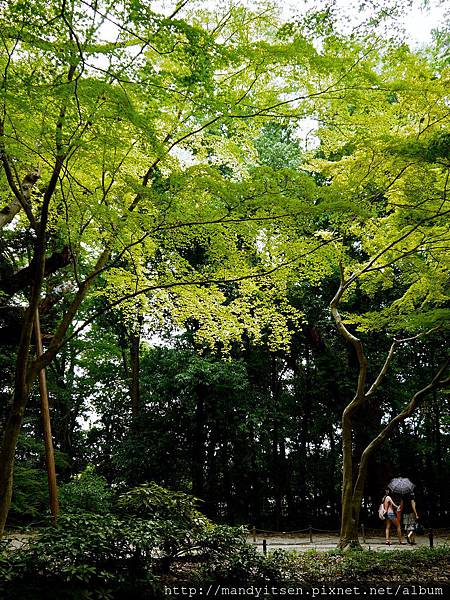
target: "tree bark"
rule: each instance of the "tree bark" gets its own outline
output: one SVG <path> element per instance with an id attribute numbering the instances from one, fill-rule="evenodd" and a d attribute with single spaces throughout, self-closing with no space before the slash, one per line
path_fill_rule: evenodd
<path id="1" fill-rule="evenodd" d="M 0 229 L 12 221 L 22 208 L 26 209 L 28 215 L 31 215 L 31 209 L 29 205 L 32 190 L 35 184 L 38 180 L 40 176 L 40 169 L 37 168 L 29 172 L 24 178 L 18 188 L 12 180 L 12 175 L 4 148 L 0 146 L 2 161 L 13 191 L 14 191 L 14 197 L 9 204 L 3 207 L 0 211 Z M 2 133 L 3 133 L 2 128 L 0 128 Z"/>
<path id="2" fill-rule="evenodd" d="M 141 338 L 140 333 L 140 324 L 136 331 L 131 334 L 130 339 L 130 387 L 132 418 L 133 427 L 135 428 L 139 420 L 140 410 L 140 342 Z"/>
<path id="3" fill-rule="evenodd" d="M 191 468 L 192 484 L 192 494 L 198 498 L 203 499 L 205 483 L 204 471 L 206 456 L 206 387 L 199 383 L 196 387 L 196 404 L 195 409 L 192 448 L 192 464 Z"/>
<path id="4" fill-rule="evenodd" d="M 29 286 L 33 283 L 33 277 L 35 269 L 33 262 L 31 264 L 18 271 L 6 279 L 0 281 L 0 290 L 6 294 L 11 296 Z M 68 246 L 66 246 L 59 252 L 55 252 L 46 260 L 44 274 L 44 278 L 53 273 L 66 266 L 70 263 L 70 251 Z"/>
<path id="5" fill-rule="evenodd" d="M 48 397 L 48 393 L 45 369 L 42 369 L 39 373 L 39 381 L 41 401 L 41 408 L 44 438 L 45 458 L 47 472 L 50 506 L 53 525 L 56 525 L 56 521 L 58 517 L 59 511 L 58 491 L 57 487 L 55 462 L 51 426 Z M 35 326 L 36 353 L 39 357 L 43 352 L 40 325 L 39 312 L 36 308 L 35 315 Z"/>
<path id="6" fill-rule="evenodd" d="M 29 387 L 24 380 L 17 383 L 14 395 L 13 404 L 4 429 L 2 443 L 0 451 L 0 536 L 3 534 L 11 502 L 13 479 L 13 470 L 15 451 L 23 418 L 24 410 L 28 397 L 29 391 Z"/>

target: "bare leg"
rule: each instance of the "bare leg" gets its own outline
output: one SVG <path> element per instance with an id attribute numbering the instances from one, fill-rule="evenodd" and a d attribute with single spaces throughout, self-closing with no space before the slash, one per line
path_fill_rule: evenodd
<path id="1" fill-rule="evenodd" d="M 386 519 L 386 525 L 385 532 L 386 544 L 390 544 L 390 529 L 391 523 L 390 519 Z"/>
<path id="2" fill-rule="evenodd" d="M 409 540 L 411 544 L 415 544 L 415 537 L 414 530 L 410 530 L 407 534 Z"/>

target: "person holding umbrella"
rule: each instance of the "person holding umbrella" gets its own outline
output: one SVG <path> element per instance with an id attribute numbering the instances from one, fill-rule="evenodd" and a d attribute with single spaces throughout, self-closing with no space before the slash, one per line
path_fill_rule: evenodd
<path id="1" fill-rule="evenodd" d="M 394 478 L 389 484 L 390 489 L 402 495 L 403 497 L 401 501 L 403 516 L 403 523 L 407 540 L 409 544 L 415 545 L 415 536 L 414 536 L 416 524 L 418 517 L 414 494 L 415 483 L 414 485 L 408 478 Z"/>

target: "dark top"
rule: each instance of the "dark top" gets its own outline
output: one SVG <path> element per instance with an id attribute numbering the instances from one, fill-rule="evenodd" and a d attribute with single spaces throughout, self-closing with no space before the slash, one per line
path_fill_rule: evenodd
<path id="1" fill-rule="evenodd" d="M 410 513 L 414 513 L 414 511 L 411 504 L 411 500 L 415 500 L 414 494 L 409 494 L 405 496 L 404 496 L 403 500 L 404 500 L 403 512 L 406 514 Z"/>

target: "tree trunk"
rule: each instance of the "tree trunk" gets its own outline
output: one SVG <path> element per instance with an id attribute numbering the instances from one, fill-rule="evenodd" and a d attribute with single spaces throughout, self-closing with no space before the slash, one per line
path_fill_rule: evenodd
<path id="1" fill-rule="evenodd" d="M 347 406 L 344 412 L 342 420 L 342 460 L 343 464 L 342 471 L 342 511 L 341 518 L 340 547 L 343 548 L 349 545 L 354 546 L 359 546 L 358 533 L 358 525 L 357 518 L 360 514 L 355 514 L 355 507 L 353 501 L 353 468 L 352 445 L 352 424 L 350 414 Z"/>
<path id="2" fill-rule="evenodd" d="M 136 332 L 131 335 L 130 344 L 130 366 L 131 373 L 130 388 L 132 419 L 133 426 L 135 427 L 139 419 L 140 411 L 140 334 L 140 325 Z"/>
<path id="3" fill-rule="evenodd" d="M 39 373 L 39 381 L 41 401 L 41 410 L 43 429 L 45 453 L 45 459 L 47 471 L 48 484 L 50 504 L 50 509 L 52 517 L 52 522 L 55 526 L 59 512 L 58 490 L 57 485 L 53 443 L 48 398 L 48 392 L 45 369 L 41 369 Z M 39 358 L 43 352 L 40 324 L 39 309 L 35 310 L 35 327 L 36 354 Z"/>
<path id="4" fill-rule="evenodd" d="M 11 502 L 13 479 L 13 470 L 15 451 L 23 419 L 24 411 L 29 395 L 29 388 L 23 376 L 21 381 L 16 382 L 13 404 L 5 426 L 0 453 L 0 538 L 3 534 Z"/>
<path id="5" fill-rule="evenodd" d="M 195 416 L 192 445 L 192 464 L 191 468 L 192 482 L 192 494 L 198 498 L 203 499 L 204 495 L 205 480 L 204 475 L 204 471 L 206 456 L 206 387 L 200 384 L 196 386 L 196 399 Z"/>

